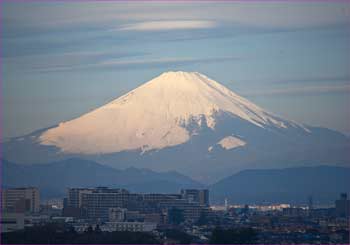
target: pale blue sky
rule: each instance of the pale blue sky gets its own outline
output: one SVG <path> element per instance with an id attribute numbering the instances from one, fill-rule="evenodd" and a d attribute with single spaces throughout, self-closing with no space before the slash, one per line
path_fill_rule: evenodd
<path id="1" fill-rule="evenodd" d="M 76 117 L 117 97 L 165 71 L 172 70 L 198 71 L 222 83 L 234 91 L 276 114 L 302 123 L 327 127 L 349 133 L 350 129 L 350 54 L 350 4 L 345 2 L 332 3 L 322 2 L 299 2 L 294 3 L 280 2 L 204 2 L 182 3 L 153 2 L 149 3 L 133 2 L 81 2 L 77 3 L 61 2 L 16 2 L 8 3 L 1 1 L 1 41 L 4 121 L 2 134 L 6 137 L 17 136 Z"/>

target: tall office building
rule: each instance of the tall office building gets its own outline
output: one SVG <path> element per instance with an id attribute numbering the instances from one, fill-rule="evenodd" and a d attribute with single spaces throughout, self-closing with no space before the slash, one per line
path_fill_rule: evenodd
<path id="1" fill-rule="evenodd" d="M 159 206 L 161 210 L 166 210 L 168 214 L 170 217 L 170 213 L 174 210 L 180 211 L 181 215 L 179 216 L 183 216 L 184 220 L 186 220 L 197 221 L 200 217 L 202 215 L 208 215 L 209 211 L 209 207 L 202 205 L 197 202 L 191 202 L 186 199 L 173 199 L 175 200 L 171 200 L 159 203 Z"/>
<path id="2" fill-rule="evenodd" d="M 68 190 L 67 207 L 75 208 L 79 208 L 81 207 L 82 199 L 82 194 L 85 193 L 90 193 L 94 190 L 90 188 L 69 188 Z"/>
<path id="3" fill-rule="evenodd" d="M 336 215 L 340 217 L 349 217 L 350 215 L 350 201 L 347 197 L 347 195 L 346 193 L 342 193 L 340 197 L 340 199 L 335 201 L 336 209 Z"/>
<path id="4" fill-rule="evenodd" d="M 2 192 L 2 210 L 9 213 L 9 212 L 14 213 L 21 213 L 30 212 L 32 213 L 39 212 L 40 206 L 40 196 L 38 188 L 32 187 L 26 187 L 22 188 L 17 188 L 3 189 Z"/>
<path id="5" fill-rule="evenodd" d="M 308 198 L 308 209 L 311 210 L 313 209 L 313 197 L 310 195 Z"/>
<path id="6" fill-rule="evenodd" d="M 68 188 L 67 193 L 67 199 L 66 197 L 64 203 L 63 214 L 64 216 L 73 217 L 81 217 L 85 215 L 82 209 L 81 210 L 82 198 L 82 194 L 84 193 L 88 193 L 92 192 L 93 189 L 89 188 Z"/>
<path id="7" fill-rule="evenodd" d="M 129 199 L 133 194 L 124 193 L 119 189 L 98 189 L 98 188 L 89 193 L 82 193 L 82 199 L 81 208 L 85 211 L 88 218 L 95 219 L 108 220 L 109 216 L 109 209 L 112 208 L 118 208 L 116 207 L 123 208 L 128 207 Z M 141 203 L 142 201 L 141 199 L 134 203 Z"/>
<path id="8" fill-rule="evenodd" d="M 144 219 L 155 219 L 160 220 L 162 215 L 173 208 L 183 210 L 185 219 L 197 220 L 201 214 L 208 212 L 209 198 L 208 190 L 182 190 L 181 194 L 163 194 L 153 193 L 147 194 L 131 193 L 124 189 L 115 189 L 103 187 L 97 188 L 74 188 L 68 189 L 68 194 L 67 203 L 64 209 L 64 214 L 67 216 L 80 217 L 105 221 L 121 218 L 119 210 L 124 210 L 125 218 L 130 218 L 130 214 L 134 212 L 140 217 L 135 217 L 136 220 Z"/>
<path id="9" fill-rule="evenodd" d="M 98 187 L 96 188 L 68 188 L 68 194 L 67 203 L 64 209 L 64 215 L 68 216 L 79 217 L 95 218 L 108 219 L 108 209 L 118 207 L 124 207 L 126 198 L 129 193 L 126 189 L 112 189 L 105 187 Z"/>
<path id="10" fill-rule="evenodd" d="M 196 202 L 200 204 L 201 205 L 209 206 L 209 190 L 205 189 L 183 189 L 182 188 L 181 193 L 183 197 L 191 202 Z"/>

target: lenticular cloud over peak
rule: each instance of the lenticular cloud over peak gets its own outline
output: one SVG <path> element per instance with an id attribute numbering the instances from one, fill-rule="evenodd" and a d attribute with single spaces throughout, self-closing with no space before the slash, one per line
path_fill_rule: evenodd
<path id="1" fill-rule="evenodd" d="M 119 30 L 126 31 L 155 31 L 174 30 L 195 29 L 199 29 L 212 28 L 216 26 L 216 22 L 212 21 L 204 20 L 170 20 L 166 21 L 162 20 L 164 21 L 151 21 L 139 22 L 122 26 Z"/>

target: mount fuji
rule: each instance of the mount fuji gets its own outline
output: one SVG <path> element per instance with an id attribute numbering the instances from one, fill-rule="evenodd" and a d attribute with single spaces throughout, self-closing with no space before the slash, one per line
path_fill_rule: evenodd
<path id="1" fill-rule="evenodd" d="M 201 181 L 211 182 L 243 169 L 254 168 L 278 168 L 327 164 L 348 166 L 350 162 L 350 138 L 336 131 L 324 128 L 314 127 L 283 119 L 265 110 L 204 75 L 196 72 L 180 72 L 166 72 L 124 95 L 103 106 L 72 120 L 60 123 L 50 128 L 42 129 L 25 136 L 13 138 L 3 143 L 4 159 L 23 164 L 40 164 L 75 157 L 91 160 L 117 168 L 137 167 L 161 171 L 175 170 Z"/>

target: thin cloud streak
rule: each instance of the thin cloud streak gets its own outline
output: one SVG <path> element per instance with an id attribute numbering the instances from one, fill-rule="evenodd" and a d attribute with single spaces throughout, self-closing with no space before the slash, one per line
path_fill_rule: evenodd
<path id="1" fill-rule="evenodd" d="M 200 29 L 213 28 L 217 26 L 216 22 L 214 21 L 198 20 L 178 20 L 174 21 L 170 20 L 171 21 L 151 21 L 141 22 L 130 24 L 125 25 L 120 28 L 116 29 L 122 31 L 156 31 L 175 30 L 196 29 Z"/>
<path id="2" fill-rule="evenodd" d="M 338 75 L 337 75 L 322 74 L 317 76 L 303 77 L 287 78 L 275 79 L 271 79 L 263 78 L 258 80 L 254 79 L 255 80 L 249 79 L 241 79 L 240 82 L 249 82 L 247 83 L 253 82 L 261 82 L 271 84 L 295 84 L 306 83 L 335 82 L 349 82 L 350 80 L 350 74 Z"/>
<path id="3" fill-rule="evenodd" d="M 18 26 L 22 27 L 55 28 L 65 26 L 73 26 L 97 24 L 103 25 L 124 22 L 123 24 L 129 24 L 128 21 L 134 22 L 153 21 L 157 20 L 166 21 L 178 19 L 186 20 L 207 19 L 216 20 L 226 22 L 246 24 L 254 26 L 295 28 L 309 26 L 309 27 L 324 26 L 345 23 L 349 23 L 350 7 L 347 3 L 306 3 L 300 2 L 296 3 L 278 2 L 274 2 L 247 4 L 243 1 L 241 2 L 220 3 L 208 2 L 204 3 L 192 2 L 180 2 L 172 3 L 168 2 L 156 3 L 145 3 L 139 2 L 127 3 L 123 2 L 105 3 L 76 3 L 58 4 L 52 3 L 48 4 L 36 3 L 4 3 L 5 11 L 2 20 L 14 27 Z"/>
<path id="4" fill-rule="evenodd" d="M 9 68 L 20 69 L 27 72 L 40 70 L 46 67 L 55 67 L 59 70 L 63 68 L 64 71 L 68 67 L 85 66 L 92 65 L 103 61 L 107 59 L 123 59 L 131 57 L 144 56 L 148 54 L 144 52 L 134 52 L 112 51 L 78 51 L 76 52 L 66 52 L 54 54 L 24 55 L 24 56 L 5 58 L 3 59 L 3 63 Z"/>
<path id="5" fill-rule="evenodd" d="M 242 90 L 241 94 L 245 96 L 256 96 L 277 95 L 306 95 L 311 94 L 332 93 L 350 93 L 350 84 L 341 84 L 337 85 L 327 85 L 309 86 L 305 86 L 290 88 L 278 88 L 266 90 L 253 91 L 249 92 L 243 92 Z"/>
<path id="6" fill-rule="evenodd" d="M 198 58 L 191 58 L 187 57 L 177 58 L 166 58 L 150 59 L 128 60 L 118 60 L 112 59 L 92 64 L 73 66 L 56 66 L 44 67 L 36 69 L 35 71 L 40 72 L 53 72 L 70 71 L 86 69 L 126 69 L 124 70 L 131 69 L 162 68 L 168 68 L 172 66 L 181 66 L 191 64 L 205 63 L 222 62 L 242 59 L 238 57 L 229 56 L 227 57 L 220 57 Z"/>

